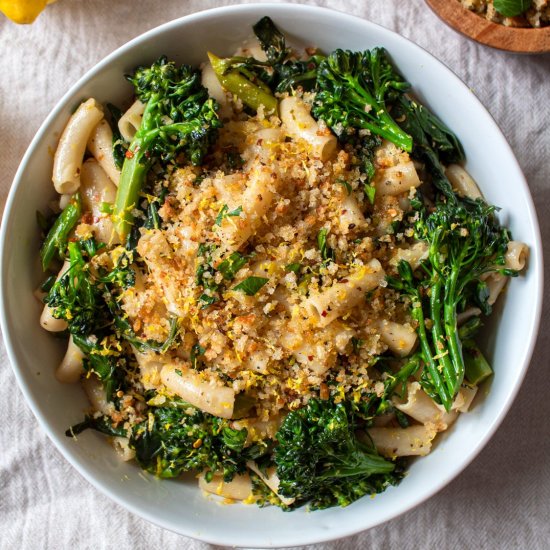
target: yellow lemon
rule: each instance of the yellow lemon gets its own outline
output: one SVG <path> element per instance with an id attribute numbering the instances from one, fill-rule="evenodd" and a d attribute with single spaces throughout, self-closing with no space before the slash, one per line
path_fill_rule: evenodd
<path id="1" fill-rule="evenodd" d="M 0 9 L 8 18 L 16 23 L 23 24 L 27 24 L 32 23 L 48 4 L 56 0 L 0 0 Z"/>

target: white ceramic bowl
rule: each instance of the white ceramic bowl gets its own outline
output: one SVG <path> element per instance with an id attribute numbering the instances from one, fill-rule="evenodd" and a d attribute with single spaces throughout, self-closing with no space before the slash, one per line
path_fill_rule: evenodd
<path id="1" fill-rule="evenodd" d="M 114 52 L 85 75 L 58 103 L 38 132 L 20 165 L 8 201 L 1 231 L 1 258 L 2 328 L 14 372 L 32 410 L 59 450 L 87 480 L 124 507 L 148 520 L 180 534 L 219 544 L 258 547 L 299 545 L 333 539 L 359 532 L 388 520 L 416 506 L 442 488 L 470 462 L 490 438 L 508 410 L 524 376 L 534 346 L 541 309 L 543 276 L 540 234 L 531 197 L 516 159 L 495 123 L 470 90 L 450 70 L 419 47 L 404 38 L 372 23 L 335 11 L 299 5 L 267 4 L 234 6 L 202 12 L 168 23 L 143 35 Z M 220 505 L 202 495 L 195 482 L 163 481 L 144 475 L 135 464 L 120 462 L 102 436 L 90 431 L 73 440 L 65 437 L 65 428 L 80 420 L 87 401 L 78 386 L 60 385 L 52 374 L 62 355 L 61 343 L 38 327 L 40 308 L 32 294 L 41 277 L 38 261 L 39 243 L 34 211 L 44 209 L 54 194 L 50 180 L 52 162 L 51 151 L 72 110 L 82 99 L 92 96 L 103 102 L 121 103 L 132 92 L 121 75 L 164 54 L 178 61 L 197 64 L 204 60 L 206 49 L 228 55 L 243 40 L 251 36 L 251 25 L 264 15 L 269 15 L 288 36 L 303 43 L 317 45 L 328 53 L 337 47 L 358 50 L 380 45 L 386 47 L 419 96 L 460 136 L 468 155 L 468 169 L 480 184 L 488 201 L 502 206 L 502 217 L 512 230 L 515 237 L 529 244 L 531 253 L 527 274 L 512 280 L 492 331 L 484 347 L 489 353 L 496 373 L 488 394 L 441 439 L 431 454 L 415 462 L 401 484 L 372 499 L 364 498 L 345 509 L 330 509 L 309 514 L 304 508 L 288 514 L 278 509 L 239 505 Z"/>

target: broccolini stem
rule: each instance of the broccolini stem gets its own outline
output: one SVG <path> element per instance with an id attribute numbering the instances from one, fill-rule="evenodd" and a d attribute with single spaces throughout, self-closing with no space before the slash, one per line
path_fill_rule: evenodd
<path id="1" fill-rule="evenodd" d="M 208 56 L 213 69 L 222 87 L 228 91 L 234 94 L 252 109 L 256 110 L 262 105 L 264 106 L 266 115 L 277 114 L 278 110 L 278 101 L 274 96 L 263 87 L 254 84 L 238 71 L 234 70 L 226 71 L 227 67 L 224 63 L 224 60 L 219 58 L 209 51 Z"/>
<path id="2" fill-rule="evenodd" d="M 451 273 L 445 284 L 444 316 L 445 330 L 448 347 L 454 370 L 454 383 L 448 386 L 452 398 L 456 394 L 462 383 L 464 378 L 465 366 L 462 351 L 462 347 L 458 332 L 456 306 L 455 295 L 456 297 L 458 277 L 460 273 L 458 269 L 452 269 Z"/>
<path id="3" fill-rule="evenodd" d="M 424 316 L 422 309 L 422 305 L 419 296 L 413 298 L 412 316 L 418 323 L 417 329 L 420 341 L 422 356 L 431 378 L 431 380 L 446 410 L 450 410 L 452 402 L 446 387 L 445 387 L 434 359 L 427 335 Z"/>
<path id="4" fill-rule="evenodd" d="M 442 298 L 441 294 L 443 287 L 443 283 L 439 274 L 435 274 L 436 279 L 431 288 L 430 302 L 431 312 L 431 318 L 433 323 L 432 334 L 437 359 L 444 376 L 447 387 L 451 396 L 454 394 L 453 388 L 455 387 L 456 380 L 456 376 L 448 348 L 444 329 L 442 325 Z"/>
<path id="5" fill-rule="evenodd" d="M 467 340 L 463 342 L 463 352 L 465 367 L 465 377 L 470 384 L 477 386 L 487 378 L 492 375 L 493 371 L 483 354 L 473 340 Z"/>
<path id="6" fill-rule="evenodd" d="M 153 112 L 159 99 L 157 93 L 148 101 L 143 114 L 141 125 L 128 149 L 122 169 L 113 212 L 113 219 L 117 232 L 123 243 L 131 229 L 133 219 L 132 210 L 137 207 L 137 202 L 150 165 L 145 156 L 149 144 L 158 134 L 158 129 L 153 130 Z"/>
<path id="7" fill-rule="evenodd" d="M 81 199 L 79 193 L 75 193 L 71 198 L 69 203 L 58 217 L 49 232 L 43 244 L 40 252 L 43 271 L 47 270 L 57 250 L 62 253 L 66 246 L 69 233 L 78 221 L 81 215 Z"/>
<path id="8" fill-rule="evenodd" d="M 402 129 L 392 118 L 387 112 L 384 106 L 381 106 L 375 97 L 366 92 L 356 79 L 344 76 L 349 84 L 348 92 L 352 97 L 354 102 L 358 105 L 363 105 L 370 108 L 369 112 L 365 109 L 365 114 L 379 124 L 371 124 L 358 117 L 354 124 L 368 130 L 377 135 L 394 143 L 402 149 L 408 152 L 412 151 L 413 142 L 411 136 Z"/>
<path id="9" fill-rule="evenodd" d="M 132 157 L 127 159 L 124 163 L 120 179 L 113 211 L 113 220 L 118 234 L 123 243 L 131 229 L 133 217 L 132 210 L 136 208 L 140 193 L 147 173 L 149 169 L 149 162 L 143 162 L 144 156 L 140 149 L 141 140 L 135 139 L 130 146 L 129 151 L 134 151 Z"/>
<path id="10" fill-rule="evenodd" d="M 117 192 L 113 213 L 117 231 L 122 241 L 124 241 L 131 229 L 133 217 L 132 210 L 137 207 L 138 200 L 151 164 L 147 157 L 147 152 L 151 144 L 161 132 L 166 135 L 187 134 L 193 131 L 196 125 L 187 122 L 167 124 L 161 128 L 148 128 L 152 126 L 145 112 L 142 124 L 128 150 L 127 159 L 124 163 Z"/>

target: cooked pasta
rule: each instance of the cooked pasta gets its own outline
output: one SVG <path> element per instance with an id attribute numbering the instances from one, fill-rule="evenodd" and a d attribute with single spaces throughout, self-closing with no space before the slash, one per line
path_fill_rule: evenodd
<path id="1" fill-rule="evenodd" d="M 512 239 L 461 164 L 464 155 L 457 137 L 412 97 L 383 50 L 324 54 L 289 50 L 271 20 L 264 18 L 255 27 L 266 55 L 250 57 L 260 46 L 253 43 L 225 60 L 209 53 L 211 63 L 200 70 L 161 59 L 129 76 L 137 98 L 117 123 L 122 138 L 112 145 L 115 120 L 103 118 L 103 109 L 93 98 L 83 103 L 67 124 L 54 159 L 54 181 L 62 210 L 45 236 L 41 254 L 43 269 L 50 272 L 37 294 L 43 301 L 42 327 L 69 335 L 67 352 L 55 375 L 64 383 L 81 379 L 92 408 L 84 421 L 67 431 L 70 436 L 90 427 L 108 435 L 123 460 L 132 460 L 157 477 L 171 478 L 192 470 L 204 492 L 231 500 L 293 508 L 308 502 L 313 509 L 345 504 L 400 481 L 405 463 L 401 457 L 426 455 L 434 448 L 437 433 L 447 430 L 472 404 L 478 387 L 493 371 L 475 341 L 477 330 L 510 277 L 526 267 L 528 247 Z M 407 116 L 424 117 L 422 147 L 433 147 L 427 157 L 420 156 L 407 130 Z M 339 82 L 340 70 L 364 71 L 378 62 L 385 70 Z M 396 81 L 375 91 L 368 88 L 389 75 Z M 437 143 L 444 133 L 449 144 L 440 159 Z M 113 159 L 126 151 L 120 175 Z M 263 41 L 267 35 L 279 37 L 269 48 Z"/>
<path id="2" fill-rule="evenodd" d="M 90 98 L 79 106 L 69 121 L 62 134 L 54 158 L 53 177 L 52 177 L 55 189 L 59 194 L 74 193 L 80 186 L 80 173 L 87 142 L 94 129 L 103 117 L 103 110 L 95 99 Z"/>

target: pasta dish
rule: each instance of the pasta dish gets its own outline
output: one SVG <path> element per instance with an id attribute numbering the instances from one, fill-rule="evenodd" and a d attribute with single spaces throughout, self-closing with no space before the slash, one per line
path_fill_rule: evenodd
<path id="1" fill-rule="evenodd" d="M 475 339 L 509 278 L 525 267 L 527 246 L 514 241 L 463 166 L 464 153 L 458 138 L 426 107 L 421 105 L 384 50 L 318 52 L 293 50 L 267 16 L 253 26 L 256 38 L 225 59 L 210 53 L 202 67 L 178 66 L 164 57 L 128 76 L 136 96 L 125 111 L 87 98 L 73 113 L 61 137 L 54 159 L 53 182 L 60 199 L 54 213 L 38 215 L 43 234 L 41 258 L 46 277 L 38 292 L 44 306 L 40 321 L 45 330 L 68 335 L 68 349 L 55 374 L 61 383 L 81 382 L 91 404 L 84 420 L 66 431 L 71 438 L 90 428 L 106 434 L 121 457 L 164 479 L 195 472 L 202 490 L 233 500 L 292 509 L 305 504 L 314 509 L 347 504 L 400 482 L 409 457 L 428 454 L 437 437 L 471 406 L 479 385 L 493 373 Z"/>

